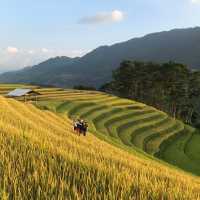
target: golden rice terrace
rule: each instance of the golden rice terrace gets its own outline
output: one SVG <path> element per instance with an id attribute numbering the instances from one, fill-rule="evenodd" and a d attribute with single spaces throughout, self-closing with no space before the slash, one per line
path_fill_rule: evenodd
<path id="1" fill-rule="evenodd" d="M 200 137 L 199 132 L 177 120 L 172 119 L 164 113 L 146 105 L 133 101 L 123 99 L 103 93 L 91 91 L 85 91 L 65 90 L 57 88 L 43 88 L 31 87 L 41 93 L 36 106 L 11 99 L 2 97 L 16 87 L 30 87 L 22 85 L 0 85 L 0 130 L 0 199 L 112 199 L 133 199 L 137 200 L 158 199 L 200 199 L 200 177 L 182 171 L 180 168 L 198 175 L 200 174 L 200 149 L 199 145 Z M 79 117 L 89 121 L 90 132 L 87 137 L 79 137 L 73 133 L 70 118 Z M 157 159 L 157 157 L 174 165 L 175 167 Z"/>

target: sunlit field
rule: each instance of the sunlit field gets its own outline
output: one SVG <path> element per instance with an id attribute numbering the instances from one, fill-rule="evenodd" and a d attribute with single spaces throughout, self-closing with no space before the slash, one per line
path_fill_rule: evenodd
<path id="1" fill-rule="evenodd" d="M 197 145 L 198 137 L 197 131 L 179 121 L 171 119 L 164 113 L 140 103 L 123 99 L 102 93 L 90 91 L 80 91 L 42 88 L 37 90 L 42 94 L 35 106 L 30 103 L 25 103 L 11 99 L 0 97 L 0 139 L 1 148 L 0 153 L 1 157 L 0 164 L 0 195 L 2 199 L 137 199 L 200 199 L 200 179 L 177 168 L 168 165 L 161 161 L 157 161 L 153 156 L 157 156 L 184 169 L 183 163 L 187 164 L 185 169 L 198 174 L 199 170 L 198 163 L 198 149 Z M 70 118 L 79 117 L 86 119 L 90 125 L 90 133 L 85 137 L 74 134 L 72 130 L 72 123 Z M 195 146 L 197 151 L 193 151 Z"/>

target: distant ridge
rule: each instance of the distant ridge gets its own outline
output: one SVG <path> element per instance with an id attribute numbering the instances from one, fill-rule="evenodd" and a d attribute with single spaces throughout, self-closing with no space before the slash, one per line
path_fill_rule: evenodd
<path id="1" fill-rule="evenodd" d="M 70 87 L 81 84 L 99 86 L 107 81 L 111 79 L 112 70 L 116 69 L 122 60 L 128 59 L 142 61 L 152 61 L 161 63 L 171 61 L 179 62 L 187 65 L 193 69 L 200 69 L 200 27 L 193 27 L 195 28 L 179 29 L 149 34 L 140 38 L 136 38 L 110 46 L 102 46 L 80 58 L 57 57 L 48 60 L 36 66 L 13 72 L 5 73 L 0 75 L 0 82 L 7 83 L 22 83 L 47 84 L 63 87 Z"/>

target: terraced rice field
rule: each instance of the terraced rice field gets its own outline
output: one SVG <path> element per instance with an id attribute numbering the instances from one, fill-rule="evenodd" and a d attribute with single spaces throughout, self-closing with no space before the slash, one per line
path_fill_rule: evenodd
<path id="1" fill-rule="evenodd" d="M 125 151 L 99 139 L 90 133 L 87 137 L 79 137 L 72 132 L 71 121 L 66 115 L 41 110 L 30 104 L 26 104 L 12 99 L 0 98 L 0 199 L 28 199 L 32 200 L 39 199 L 102 200 L 128 199 L 135 200 L 159 200 L 163 199 L 168 200 L 176 199 L 185 200 L 191 199 L 196 200 L 200 199 L 200 182 L 199 178 L 188 174 L 180 170 L 172 168 L 147 157 L 147 156 L 137 152 L 134 144 L 131 139 L 134 135 L 134 130 L 140 130 L 142 134 L 150 124 L 156 121 L 155 126 L 151 125 L 151 129 L 160 130 L 158 127 L 159 121 L 166 120 L 167 116 L 163 113 L 152 108 L 139 103 L 121 99 L 100 93 L 96 94 L 92 99 L 90 93 L 78 92 L 82 94 L 81 101 L 75 98 L 76 94 L 70 94 L 70 100 L 62 102 L 63 98 L 58 95 L 57 102 L 50 100 L 47 102 L 43 101 L 39 102 L 41 104 L 61 112 L 67 113 L 72 117 L 79 115 L 82 116 L 90 121 L 92 131 L 97 131 L 101 135 L 106 135 L 110 138 L 115 138 L 117 141 L 122 143 L 121 147 L 129 141 L 130 145 L 131 153 Z M 187 142 L 187 155 L 194 156 L 194 161 L 197 157 L 189 150 L 193 140 L 188 134 L 189 142 Z M 172 126 L 179 127 L 179 122 L 173 121 Z M 143 118 L 145 126 L 140 125 Z M 171 126 L 166 125 L 166 129 L 170 129 Z M 165 148 L 162 148 L 164 154 L 166 153 Z M 126 136 L 123 137 L 123 132 L 123 128 Z M 173 119 L 168 119 L 168 124 Z M 165 134 L 160 134 L 162 139 Z M 167 135 L 173 132 L 167 131 Z M 157 144 L 157 137 L 154 142 Z M 178 138 L 178 133 L 174 133 Z M 193 137 L 199 137 L 194 134 Z M 187 130 L 186 133 L 191 134 Z"/>
<path id="2" fill-rule="evenodd" d="M 64 90 L 57 88 L 40 88 L 36 90 L 42 94 L 39 98 L 38 107 L 51 110 L 59 113 L 63 113 L 72 118 L 83 118 L 89 122 L 90 131 L 102 139 L 123 148 L 128 147 L 141 152 L 141 150 L 153 156 L 155 156 L 183 169 L 196 174 L 200 176 L 200 144 L 200 135 L 198 131 L 188 126 L 177 120 L 171 118 L 164 113 L 152 107 L 131 100 L 123 99 L 104 93 L 93 91 Z"/>

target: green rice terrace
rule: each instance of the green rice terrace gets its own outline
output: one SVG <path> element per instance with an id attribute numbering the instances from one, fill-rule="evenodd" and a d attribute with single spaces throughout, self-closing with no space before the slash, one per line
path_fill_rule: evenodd
<path id="1" fill-rule="evenodd" d="M 173 165 L 196 175 L 200 175 L 200 136 L 199 131 L 181 122 L 170 117 L 166 114 L 154 108 L 135 101 L 124 99 L 108 94 L 95 91 L 82 91 L 70 89 L 66 90 L 58 88 L 42 88 L 34 86 L 14 85 L 0 85 L 0 95 L 5 95 L 10 91 L 16 88 L 31 88 L 40 93 L 36 106 L 42 109 L 64 114 L 68 115 L 71 119 L 79 117 L 88 121 L 89 125 L 89 131 L 98 137 L 121 148 L 131 151 L 133 149 L 143 155 L 151 157 L 156 157 Z"/>

